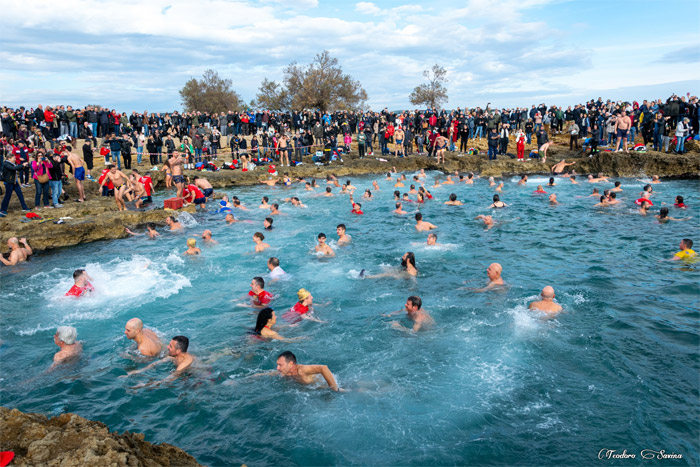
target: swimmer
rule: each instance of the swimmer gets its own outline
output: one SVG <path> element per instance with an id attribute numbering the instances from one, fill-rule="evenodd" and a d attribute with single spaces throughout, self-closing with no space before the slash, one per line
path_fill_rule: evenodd
<path id="1" fill-rule="evenodd" d="M 560 174 L 564 171 L 566 167 L 571 166 L 576 164 L 576 161 L 569 163 L 566 162 L 564 158 L 562 160 L 552 166 L 551 171 L 551 173 L 556 174 Z"/>
<path id="2" fill-rule="evenodd" d="M 617 193 L 615 192 L 611 192 L 608 196 L 608 203 L 611 205 L 619 204 L 621 201 L 616 199 Z"/>
<path id="3" fill-rule="evenodd" d="M 273 203 L 270 208 L 270 215 L 277 215 L 282 214 L 280 210 L 279 212 L 279 206 L 277 203 Z"/>
<path id="4" fill-rule="evenodd" d="M 386 176 L 385 181 L 393 181 L 392 174 L 389 172 L 387 172 Z"/>
<path id="5" fill-rule="evenodd" d="M 467 184 L 473 185 L 474 183 L 474 175 L 473 173 L 469 173 L 466 178 L 464 182 Z"/>
<path id="6" fill-rule="evenodd" d="M 233 206 L 235 208 L 242 210 L 248 210 L 235 195 L 232 200 Z"/>
<path id="7" fill-rule="evenodd" d="M 498 192 L 502 192 L 502 191 L 504 187 L 504 183 L 502 180 L 498 185 L 496 189 L 494 189 Z"/>
<path id="8" fill-rule="evenodd" d="M 328 385 L 330 389 L 337 392 L 339 388 L 333 375 L 326 365 L 303 365 L 297 364 L 296 356 L 291 351 L 285 351 L 278 356 L 277 363 L 277 372 L 283 377 L 291 378 L 300 384 L 307 385 L 314 383 L 317 375 L 321 375 Z"/>
<path id="9" fill-rule="evenodd" d="M 363 195 L 363 199 L 371 200 L 372 198 L 372 194 L 370 190 L 368 189 L 366 189 Z"/>
<path id="10" fill-rule="evenodd" d="M 374 275 L 369 275 L 363 276 L 361 271 L 360 276 L 370 279 L 373 279 L 386 277 L 403 278 L 407 276 L 416 277 L 418 273 L 416 266 L 415 256 L 413 252 L 407 252 L 402 256 L 401 263 L 401 269 L 398 273 L 395 271 L 390 271 Z"/>
<path id="11" fill-rule="evenodd" d="M 292 206 L 300 208 L 307 208 L 307 206 L 300 201 L 298 197 L 293 197 L 290 199 L 288 198 L 284 201 L 290 200 L 292 205 Z"/>
<path id="12" fill-rule="evenodd" d="M 427 231 L 438 228 L 437 227 L 431 223 L 422 220 L 423 218 L 422 214 L 419 212 L 415 214 L 415 221 L 416 219 L 415 229 L 420 232 L 423 231 Z"/>
<path id="13" fill-rule="evenodd" d="M 415 186 L 416 185 L 412 184 L 410 186 L 409 194 L 413 194 L 414 195 L 418 193 L 415 188 Z"/>
<path id="14" fill-rule="evenodd" d="M 437 243 L 437 235 L 434 233 L 430 233 L 427 238 L 427 246 L 441 246 L 441 244 Z"/>
<path id="15" fill-rule="evenodd" d="M 593 189 L 592 193 L 587 197 L 599 197 L 600 195 L 598 188 L 593 188 Z"/>
<path id="16" fill-rule="evenodd" d="M 497 185 L 496 184 L 494 178 L 495 177 L 490 177 L 488 178 L 489 186 L 489 187 Z"/>
<path id="17" fill-rule="evenodd" d="M 287 273 L 280 267 L 280 263 L 279 259 L 275 257 L 270 257 L 267 262 L 267 266 L 270 271 L 270 278 L 274 281 L 282 278 L 287 276 Z"/>
<path id="18" fill-rule="evenodd" d="M 570 182 L 573 184 L 580 184 L 576 181 L 576 177 L 573 175 L 572 174 L 569 178 Z"/>
<path id="19" fill-rule="evenodd" d="M 233 214 L 229 213 L 225 215 L 225 221 L 227 225 L 231 225 L 237 222 Z"/>
<path id="20" fill-rule="evenodd" d="M 271 178 L 267 180 L 262 180 L 258 181 L 262 184 L 266 184 L 268 186 L 272 187 L 276 185 L 276 184 L 279 180 L 279 178 Z"/>
<path id="21" fill-rule="evenodd" d="M 160 340 L 154 332 L 143 327 L 143 322 L 138 318 L 131 318 L 126 324 L 124 333 L 127 338 L 136 342 L 138 350 L 142 355 L 151 357 L 159 354 L 162 348 L 162 344 Z"/>
<path id="22" fill-rule="evenodd" d="M 500 202 L 500 197 L 498 194 L 494 194 L 492 200 L 493 198 L 493 203 L 488 207 L 491 208 L 504 208 L 508 206 L 507 204 L 501 201 Z"/>
<path id="23" fill-rule="evenodd" d="M 422 301 L 420 297 L 416 296 L 409 296 L 404 307 L 408 318 L 414 323 L 412 328 L 406 328 L 396 321 L 391 322 L 392 328 L 406 332 L 412 332 L 414 333 L 432 327 L 434 320 L 427 311 L 422 308 Z M 402 312 L 403 310 L 389 314 L 385 316 L 390 316 Z"/>
<path id="24" fill-rule="evenodd" d="M 170 229 L 171 232 L 176 231 L 183 230 L 183 225 L 177 220 L 172 216 L 168 216 L 167 218 L 166 216 L 166 225 L 171 228 Z"/>
<path id="25" fill-rule="evenodd" d="M 7 245 L 10 251 L 9 255 L 7 260 L 3 255 L 0 255 L 0 262 L 8 266 L 13 266 L 19 263 L 27 261 L 28 257 L 33 254 L 33 250 L 28 244 L 26 238 L 17 239 L 17 237 L 12 237 L 7 240 Z M 23 246 L 19 246 L 21 242 Z"/>
<path id="26" fill-rule="evenodd" d="M 266 217 L 263 222 L 264 230 L 270 231 L 274 229 L 273 225 L 273 218 L 269 217 Z"/>
<path id="27" fill-rule="evenodd" d="M 372 182 L 373 189 L 376 191 L 380 191 L 380 188 L 376 180 Z"/>
<path id="28" fill-rule="evenodd" d="M 606 207 L 610 206 L 610 204 L 607 197 L 604 195 L 602 196 L 600 196 L 600 202 L 596 204 L 592 206 L 594 207 Z"/>
<path id="29" fill-rule="evenodd" d="M 305 191 L 314 191 L 314 189 L 310 182 L 306 182 L 305 185 Z"/>
<path id="30" fill-rule="evenodd" d="M 679 195 L 675 197 L 674 207 L 681 209 L 686 209 L 687 207 L 684 202 L 684 197 Z"/>
<path id="31" fill-rule="evenodd" d="M 408 213 L 406 211 L 402 209 L 402 204 L 401 202 L 397 202 L 395 205 L 396 209 L 392 212 L 395 213 L 393 214 L 404 215 Z"/>
<path id="32" fill-rule="evenodd" d="M 332 191 L 331 187 L 326 187 L 325 189 L 325 193 L 320 196 L 330 197 L 334 196 L 332 192 Z"/>
<path id="33" fill-rule="evenodd" d="M 551 178 L 550 176 L 548 186 L 553 187 L 551 186 L 556 186 L 555 180 L 552 176 Z"/>
<path id="34" fill-rule="evenodd" d="M 647 215 L 651 206 L 650 202 L 647 200 L 643 200 L 640 207 L 638 211 L 639 214 L 645 216 Z"/>
<path id="35" fill-rule="evenodd" d="M 660 210 L 659 214 L 655 216 L 659 221 L 659 223 L 665 223 L 669 221 L 686 221 L 690 219 L 692 219 L 692 217 L 688 217 L 680 219 L 675 218 L 668 216 L 669 211 L 669 207 L 662 207 Z"/>
<path id="36" fill-rule="evenodd" d="M 150 222 L 146 225 L 147 229 L 146 235 L 150 238 L 148 239 L 153 239 L 161 235 L 157 232 L 155 223 Z M 136 236 L 145 235 L 140 233 L 136 233 L 125 227 L 125 232 L 133 236 Z"/>
<path id="37" fill-rule="evenodd" d="M 517 184 L 518 186 L 522 186 L 526 185 L 528 180 L 528 176 L 526 175 L 522 175 L 520 180 L 519 180 Z"/>
<path id="38" fill-rule="evenodd" d="M 431 193 L 422 186 L 421 186 L 418 191 L 419 195 L 421 195 L 422 194 L 424 198 L 431 199 L 433 199 L 433 197 Z"/>
<path id="39" fill-rule="evenodd" d="M 203 242 L 213 245 L 217 245 L 219 242 L 213 239 L 211 230 L 206 229 L 202 234 L 201 237 L 203 240 Z"/>
<path id="40" fill-rule="evenodd" d="M 270 206 L 268 202 L 269 202 L 269 198 L 267 196 L 263 196 L 261 202 L 260 206 L 259 204 L 259 209 L 265 209 L 269 210 Z"/>
<path id="41" fill-rule="evenodd" d="M 594 177 L 594 176 L 589 174 L 587 178 L 587 182 L 590 183 L 608 182 L 610 181 L 606 178 L 608 177 L 603 177 L 599 172 L 598 177 Z"/>
<path id="42" fill-rule="evenodd" d="M 449 200 L 443 203 L 446 205 L 460 206 L 464 204 L 461 201 L 457 200 L 457 195 L 453 193 L 449 195 Z"/>
<path id="43" fill-rule="evenodd" d="M 73 274 L 74 284 L 69 291 L 66 292 L 65 296 L 70 296 L 79 297 L 94 291 L 94 287 L 90 282 L 92 279 L 87 273 L 84 269 L 76 269 Z"/>
<path id="44" fill-rule="evenodd" d="M 356 189 L 357 188 L 353 185 L 352 185 L 350 180 L 346 180 L 346 182 L 345 186 L 347 190 L 351 191 L 355 191 Z"/>
<path id="45" fill-rule="evenodd" d="M 447 174 L 446 179 L 443 183 L 442 181 L 442 185 L 451 185 L 456 183 L 452 180 L 452 179 L 450 175 L 448 175 Z"/>
<path id="46" fill-rule="evenodd" d="M 697 257 L 697 253 L 693 250 L 692 251 L 693 241 L 690 239 L 681 239 L 680 246 L 680 251 L 675 254 L 671 259 L 671 260 L 675 261 L 680 260 L 684 260 Z"/>
<path id="47" fill-rule="evenodd" d="M 654 175 L 653 174 L 651 183 L 653 184 L 657 184 L 661 183 L 661 182 L 658 175 Z"/>
<path id="48" fill-rule="evenodd" d="M 319 233 L 317 237 L 318 244 L 314 246 L 317 253 L 323 253 L 324 256 L 330 257 L 334 257 L 335 254 L 331 247 L 326 243 L 326 235 L 323 233 Z"/>
<path id="49" fill-rule="evenodd" d="M 303 319 L 322 323 L 326 323 L 313 315 L 313 297 L 310 292 L 303 288 L 301 288 L 297 293 L 298 301 L 290 310 L 283 315 L 283 318 L 289 322 L 296 323 Z"/>
<path id="50" fill-rule="evenodd" d="M 622 192 L 621 183 L 620 181 L 615 181 L 614 186 L 615 187 L 611 189 L 611 192 Z"/>
<path id="51" fill-rule="evenodd" d="M 433 188 L 439 188 L 441 186 L 439 180 L 436 178 L 434 182 Z"/>
<path id="52" fill-rule="evenodd" d="M 540 295 L 542 300 L 538 301 L 532 302 L 529 305 L 529 309 L 542 311 L 546 313 L 548 318 L 552 318 L 556 316 L 562 309 L 560 305 L 554 302 L 555 294 L 553 287 L 549 286 L 545 286 L 542 290 Z"/>
<path id="53" fill-rule="evenodd" d="M 276 315 L 273 309 L 269 307 L 266 307 L 259 311 L 256 321 L 254 332 L 254 335 L 263 339 L 270 339 L 284 341 L 295 341 L 300 339 L 287 339 L 280 335 L 275 331 L 271 329 L 273 325 L 275 325 L 277 321 Z"/>
<path id="54" fill-rule="evenodd" d="M 51 369 L 62 363 L 66 362 L 80 356 L 82 352 L 82 344 L 77 341 L 77 331 L 74 327 L 68 326 L 59 326 L 54 336 L 54 343 L 61 349 L 53 356 L 53 362 Z"/>
<path id="55" fill-rule="evenodd" d="M 347 235 L 346 232 L 346 228 L 345 224 L 339 224 L 336 229 L 336 231 L 338 236 L 338 240 L 337 244 L 340 245 L 345 245 L 350 243 L 352 239 L 351 236 Z"/>
<path id="56" fill-rule="evenodd" d="M 485 287 L 479 289 L 475 289 L 474 292 L 485 292 L 493 289 L 499 286 L 506 285 L 501 276 L 502 272 L 502 266 L 498 263 L 493 263 L 488 266 L 486 271 L 487 275 L 489 281 Z"/>
<path id="57" fill-rule="evenodd" d="M 421 178 L 425 178 L 428 176 L 425 173 L 425 169 L 421 169 L 419 173 L 416 176 L 416 177 Z"/>
<path id="58" fill-rule="evenodd" d="M 265 238 L 263 234 L 260 232 L 255 232 L 253 236 L 253 240 L 255 244 L 255 246 L 254 250 L 256 253 L 261 252 L 270 247 L 271 246 L 267 243 L 263 242 L 264 238 Z"/>
<path id="59" fill-rule="evenodd" d="M 399 177 L 397 177 L 396 182 L 394 185 L 394 187 L 403 187 L 406 185 L 404 185 Z"/>
<path id="60" fill-rule="evenodd" d="M 538 185 L 536 190 L 532 193 L 535 194 L 547 194 L 547 192 L 543 189 L 542 185 Z"/>
<path id="61" fill-rule="evenodd" d="M 361 208 L 361 204 L 357 203 L 354 202 L 353 196 L 351 193 L 350 198 L 350 200 L 352 207 L 351 213 L 353 214 L 360 215 L 364 214 Z"/>
<path id="62" fill-rule="evenodd" d="M 257 308 L 261 308 L 265 307 L 270 304 L 273 297 L 268 291 L 264 290 L 265 283 L 263 277 L 255 276 L 251 281 L 250 285 L 251 289 L 248 293 L 251 301 L 250 306 Z"/>
<path id="63" fill-rule="evenodd" d="M 552 205 L 556 205 L 560 204 L 557 199 L 556 194 L 553 193 L 549 195 L 549 204 Z"/>
<path id="64" fill-rule="evenodd" d="M 194 238 L 188 238 L 186 244 L 188 248 L 187 250 L 183 252 L 183 255 L 197 255 L 201 254 L 201 249 L 199 249 L 196 245 L 196 239 Z"/>
<path id="65" fill-rule="evenodd" d="M 158 360 L 139 370 L 130 371 L 125 375 L 119 377 L 126 377 L 144 372 L 154 367 L 159 364 L 170 361 L 175 365 L 175 370 L 172 375 L 162 381 L 171 381 L 178 377 L 182 372 L 190 367 L 195 361 L 195 357 L 187 352 L 189 345 L 189 339 L 184 336 L 174 336 L 167 346 L 168 356 L 162 359 Z M 141 387 L 146 385 L 140 385 L 136 387 Z"/>
<path id="66" fill-rule="evenodd" d="M 230 211 L 233 207 L 233 205 L 229 202 L 229 198 L 227 195 L 223 195 L 221 201 L 220 199 L 219 203 L 220 209 L 219 207 L 218 212 L 223 212 Z"/>
<path id="67" fill-rule="evenodd" d="M 477 220 L 482 220 L 483 223 L 487 230 L 492 228 L 496 225 L 495 224 L 491 215 L 479 215 L 474 219 Z"/>

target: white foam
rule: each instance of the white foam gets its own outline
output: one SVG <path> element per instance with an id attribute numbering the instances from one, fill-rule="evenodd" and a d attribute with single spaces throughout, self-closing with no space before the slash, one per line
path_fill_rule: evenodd
<path id="1" fill-rule="evenodd" d="M 194 218 L 193 216 L 186 212 L 181 212 L 178 216 L 178 221 L 184 225 L 185 227 L 190 228 L 195 226 L 199 224 Z"/>

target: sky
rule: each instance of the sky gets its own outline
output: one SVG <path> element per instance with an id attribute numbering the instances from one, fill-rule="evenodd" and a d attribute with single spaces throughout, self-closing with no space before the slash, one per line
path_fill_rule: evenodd
<path id="1" fill-rule="evenodd" d="M 327 49 L 347 74 L 360 82 L 368 95 L 367 107 L 376 110 L 414 108 L 407 99 L 414 87 L 426 81 L 421 73 L 436 63 L 447 69 L 448 108 L 484 106 L 510 107 L 537 104 L 571 105 L 593 98 L 620 100 L 664 99 L 673 93 L 697 95 L 700 88 L 700 1 L 692 0 L 653 1 L 649 0 L 486 0 L 411 2 L 407 0 L 366 2 L 318 0 L 151 0 L 145 1 L 123 0 L 0 0 L 3 29 L 0 40 L 0 105 L 34 107 L 38 104 L 83 106 L 97 104 L 123 111 L 168 112 L 182 107 L 179 91 L 189 78 L 200 78 L 206 69 L 215 69 L 221 77 L 231 79 L 235 90 L 247 102 L 254 99 L 263 78 L 281 82 L 284 68 L 292 62 L 307 65 L 315 55 Z"/>

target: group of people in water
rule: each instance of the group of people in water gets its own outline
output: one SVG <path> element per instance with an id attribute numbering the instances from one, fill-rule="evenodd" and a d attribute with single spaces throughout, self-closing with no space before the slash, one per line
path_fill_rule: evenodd
<path id="1" fill-rule="evenodd" d="M 189 351 L 189 338 L 181 335 L 172 337 L 167 346 L 153 330 L 146 328 L 140 319 L 134 318 L 126 322 L 124 335 L 134 341 L 138 352 L 146 357 L 164 356 L 142 368 L 127 373 L 124 377 L 139 374 L 161 363 L 172 362 L 174 370 L 167 380 L 175 378 L 198 361 Z M 259 275 L 251 280 L 247 306 L 257 311 L 256 324 L 250 335 L 256 340 L 277 340 L 292 342 L 296 340 L 283 337 L 275 327 L 279 317 L 270 304 L 276 298 L 265 289 L 265 279 Z M 336 391 L 340 390 L 335 378 L 326 365 L 299 365 L 293 352 L 285 351 L 278 356 L 275 374 L 290 378 L 303 384 L 324 380 L 329 388 Z M 412 295 L 407 298 L 402 310 L 384 315 L 389 316 L 405 313 L 409 327 L 393 320 L 391 327 L 402 332 L 417 333 L 428 330 L 436 324 L 430 312 L 424 309 L 421 297 Z M 409 192 L 402 195 L 398 190 L 394 192 L 395 215 L 401 216 L 409 214 L 401 208 L 403 202 L 417 203 L 417 207 L 435 197 L 425 187 L 426 173 L 422 170 L 413 176 Z M 54 366 L 81 355 L 82 345 L 77 339 L 77 330 L 69 326 L 60 326 L 54 336 L 54 341 L 60 349 L 54 356 Z M 297 302 L 280 317 L 287 323 L 296 324 L 303 320 L 324 322 L 314 315 L 312 294 L 304 287 L 297 291 Z M 375 279 L 390 277 L 415 279 L 419 275 L 414 252 L 408 251 L 401 256 L 401 268 L 369 275 L 363 270 L 358 274 L 361 279 Z M 563 309 L 555 300 L 554 286 L 545 285 L 540 292 L 540 298 L 530 303 L 528 307 L 546 319 L 555 318 Z M 353 193 L 356 189 L 349 181 L 341 186 L 336 176 L 327 177 L 326 190 L 317 196 L 336 196 L 331 189 L 338 187 L 341 193 L 349 194 L 351 215 L 364 215 L 361 204 L 354 201 Z M 26 239 L 9 238 L 8 245 L 11 251 L 8 259 L 2 258 L 3 264 L 12 265 L 26 261 L 32 250 Z M 498 263 L 491 263 L 486 270 L 487 281 L 485 286 L 471 290 L 477 293 L 486 293 L 507 287 L 502 275 L 503 267 Z M 87 272 L 82 268 L 73 273 L 74 284 L 65 295 L 77 298 L 93 293 L 95 289 Z M 623 190 L 618 180 L 601 193 L 596 186 L 590 196 L 600 200 L 595 207 L 605 207 L 620 203 L 616 195 Z M 435 231 L 438 227 L 425 219 L 419 210 L 415 214 L 415 231 L 427 233 L 426 247 L 439 246 Z M 654 187 L 662 182 L 654 175 L 635 202 L 642 216 L 653 205 Z M 547 188 L 558 186 L 556 181 L 577 184 L 575 172 L 563 173 L 569 165 L 563 160 L 554 166 Z M 248 210 L 236 197 L 237 204 L 231 204 L 226 196 L 220 203 L 218 212 L 226 215 L 224 222 L 230 225 L 240 221 L 232 214 L 235 209 Z M 263 231 L 273 230 L 273 216 L 280 213 L 278 204 L 269 202 L 269 196 L 263 196 L 259 209 L 271 211 L 263 224 Z M 692 261 L 698 256 L 692 249 L 693 241 L 687 237 L 680 241 L 680 250 L 671 260 Z M 479 177 L 472 174 L 462 175 L 455 173 L 433 186 L 448 186 L 460 183 L 472 186 Z M 331 259 L 335 254 L 324 233 L 318 233 L 314 253 Z M 267 259 L 268 280 L 275 281 L 286 276 L 277 257 Z M 355 241 L 347 232 L 346 225 L 341 223 L 336 228 L 338 248 Z M 264 252 L 269 247 L 262 232 L 254 232 L 254 253 Z M 395 171 L 387 173 L 386 180 L 394 183 L 394 188 L 405 187 L 406 176 Z M 183 255 L 201 255 L 195 236 L 190 236 L 186 241 L 187 248 Z M 131 235 L 146 235 L 150 240 L 160 236 L 156 224 L 148 224 L 145 234 L 125 229 Z M 171 215 L 165 222 L 172 233 L 185 230 L 184 225 Z M 475 220 L 482 222 L 487 231 L 496 225 L 492 215 L 481 214 Z M 593 185 L 610 183 L 608 177 L 588 175 L 585 183 Z M 684 220 L 668 216 L 669 209 L 665 205 L 656 217 L 661 222 Z M 489 209 L 503 209 L 509 207 L 496 192 Z M 217 245 L 210 229 L 199 235 L 204 245 Z M 293 207 L 304 209 L 305 205 L 296 196 L 284 200 Z M 309 182 L 301 178 L 295 181 L 302 184 L 309 192 L 318 187 L 315 180 Z M 454 206 L 463 205 L 452 192 L 443 204 Z M 682 210 L 687 209 L 682 196 L 677 196 L 672 207 Z M 497 185 L 492 177 L 486 182 L 498 192 L 502 192 L 503 182 Z M 532 195 L 548 195 L 543 185 L 538 185 Z M 524 174 L 516 184 L 522 188 L 528 185 L 528 177 Z M 552 193 L 549 198 L 550 206 L 560 203 Z M 371 189 L 367 189 L 362 199 L 372 199 Z M 371 186 L 375 191 L 380 189 L 376 180 Z M 204 198 L 211 197 L 213 190 L 207 190 Z"/>

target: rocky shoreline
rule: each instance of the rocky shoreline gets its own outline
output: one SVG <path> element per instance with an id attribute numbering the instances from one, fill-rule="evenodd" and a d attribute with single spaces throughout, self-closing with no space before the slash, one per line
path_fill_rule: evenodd
<path id="1" fill-rule="evenodd" d="M 344 177 L 373 174 L 383 174 L 395 167 L 400 172 L 411 172 L 421 170 L 440 170 L 446 173 L 474 173 L 484 177 L 505 177 L 522 174 L 549 174 L 553 164 L 563 158 L 577 162 L 575 168 L 577 173 L 584 174 L 601 172 L 611 177 L 635 177 L 656 175 L 675 178 L 700 178 L 700 153 L 696 149 L 684 155 L 671 155 L 652 151 L 624 153 L 602 152 L 593 157 L 581 157 L 581 153 L 555 147 L 550 153 L 547 164 L 534 160 L 522 162 L 503 156 L 494 161 L 489 161 L 485 155 L 471 156 L 460 156 L 448 152 L 446 163 L 438 165 L 435 160 L 422 156 L 413 156 L 406 158 L 390 158 L 384 162 L 372 156 L 361 160 L 354 155 L 346 156 L 343 163 L 335 162 L 327 166 L 317 166 L 309 163 L 291 168 L 279 168 L 279 172 L 288 172 L 291 177 L 299 177 L 323 179 L 329 174 Z M 97 183 L 86 182 L 86 192 L 89 199 L 84 203 L 67 203 L 64 208 L 36 211 L 48 221 L 26 221 L 15 196 L 12 201 L 10 215 L 0 220 L 0 229 L 3 233 L 3 239 L 14 236 L 21 238 L 26 237 L 35 251 L 71 246 L 99 240 L 108 240 L 128 237 L 123 227 L 136 228 L 150 222 L 163 225 L 165 218 L 172 212 L 159 208 L 118 212 L 113 199 L 99 196 Z M 257 185 L 269 175 L 261 166 L 260 170 L 246 172 L 225 170 L 210 172 L 185 171 L 186 175 L 203 174 L 216 189 Z M 164 188 L 164 172 L 149 172 L 158 191 Z M 65 189 L 70 197 L 78 196 L 74 184 L 70 182 Z M 25 189 L 25 197 L 31 207 L 34 193 L 32 189 Z M 61 217 L 71 217 L 60 224 L 53 223 Z M 96 178 L 101 170 L 95 167 L 93 174 Z M 2 241 L 2 252 L 7 252 L 7 245 Z"/>
<path id="2" fill-rule="evenodd" d="M 156 445 L 144 440 L 144 434 L 110 432 L 107 426 L 99 422 L 91 421 L 74 414 L 67 413 L 51 418 L 40 414 L 24 413 L 18 410 L 0 407 L 0 450 L 13 452 L 15 456 L 11 466 L 34 466 L 38 465 L 72 467 L 85 466 L 179 466 L 196 467 L 200 465 L 194 458 L 181 449 L 166 443 Z"/>

